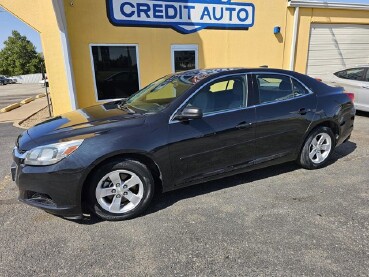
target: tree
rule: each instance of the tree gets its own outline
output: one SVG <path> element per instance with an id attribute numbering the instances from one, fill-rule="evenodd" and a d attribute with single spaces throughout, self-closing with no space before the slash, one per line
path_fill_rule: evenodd
<path id="1" fill-rule="evenodd" d="M 4 42 L 5 46 L 0 52 L 0 75 L 19 75 L 37 73 L 41 73 L 41 62 L 43 62 L 43 58 L 40 53 L 37 53 L 36 48 L 33 43 L 28 40 L 26 36 L 23 36 L 18 32 L 14 30 L 12 32 L 12 36 L 8 37 L 7 41 Z"/>

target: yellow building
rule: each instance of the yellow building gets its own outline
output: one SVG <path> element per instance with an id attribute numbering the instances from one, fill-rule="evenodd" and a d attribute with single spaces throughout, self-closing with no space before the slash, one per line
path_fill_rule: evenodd
<path id="1" fill-rule="evenodd" d="M 124 97 L 154 80 L 169 73 L 193 68 L 232 67 L 254 67 L 265 65 L 271 67 L 289 69 L 319 77 L 342 68 L 369 62 L 369 2 L 365 0 L 357 0 L 356 5 L 351 1 L 337 0 L 333 1 L 314 0 L 310 1 L 298 0 L 138 0 L 126 1 L 122 0 L 0 0 L 1 6 L 38 31 L 41 37 L 55 115 L 75 109 L 93 105 L 99 102 Z"/>

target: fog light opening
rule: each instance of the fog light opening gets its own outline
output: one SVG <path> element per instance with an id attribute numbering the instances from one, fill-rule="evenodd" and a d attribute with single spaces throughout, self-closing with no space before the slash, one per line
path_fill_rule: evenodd
<path id="1" fill-rule="evenodd" d="M 34 202 L 45 206 L 56 206 L 56 204 L 49 195 L 42 193 L 28 191 L 27 195 L 28 201 Z"/>

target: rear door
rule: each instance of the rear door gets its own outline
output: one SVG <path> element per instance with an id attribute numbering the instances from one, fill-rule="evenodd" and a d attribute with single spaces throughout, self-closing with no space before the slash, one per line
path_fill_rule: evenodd
<path id="1" fill-rule="evenodd" d="M 257 123 L 255 129 L 256 163 L 272 160 L 282 157 L 296 154 L 303 137 L 313 119 L 316 106 L 316 96 L 301 83 L 297 80 L 287 75 L 279 74 L 260 73 L 253 75 L 253 84 L 254 92 L 259 101 L 256 107 L 256 119 Z"/>

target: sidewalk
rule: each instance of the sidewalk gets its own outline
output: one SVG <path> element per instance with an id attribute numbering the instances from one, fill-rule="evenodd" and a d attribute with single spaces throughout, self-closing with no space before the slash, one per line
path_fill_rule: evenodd
<path id="1" fill-rule="evenodd" d="M 42 98 L 36 99 L 33 101 L 20 107 L 8 112 L 2 113 L 0 113 L 0 123 L 17 123 L 20 121 L 25 119 L 44 108 L 47 107 L 47 101 L 46 96 Z"/>

